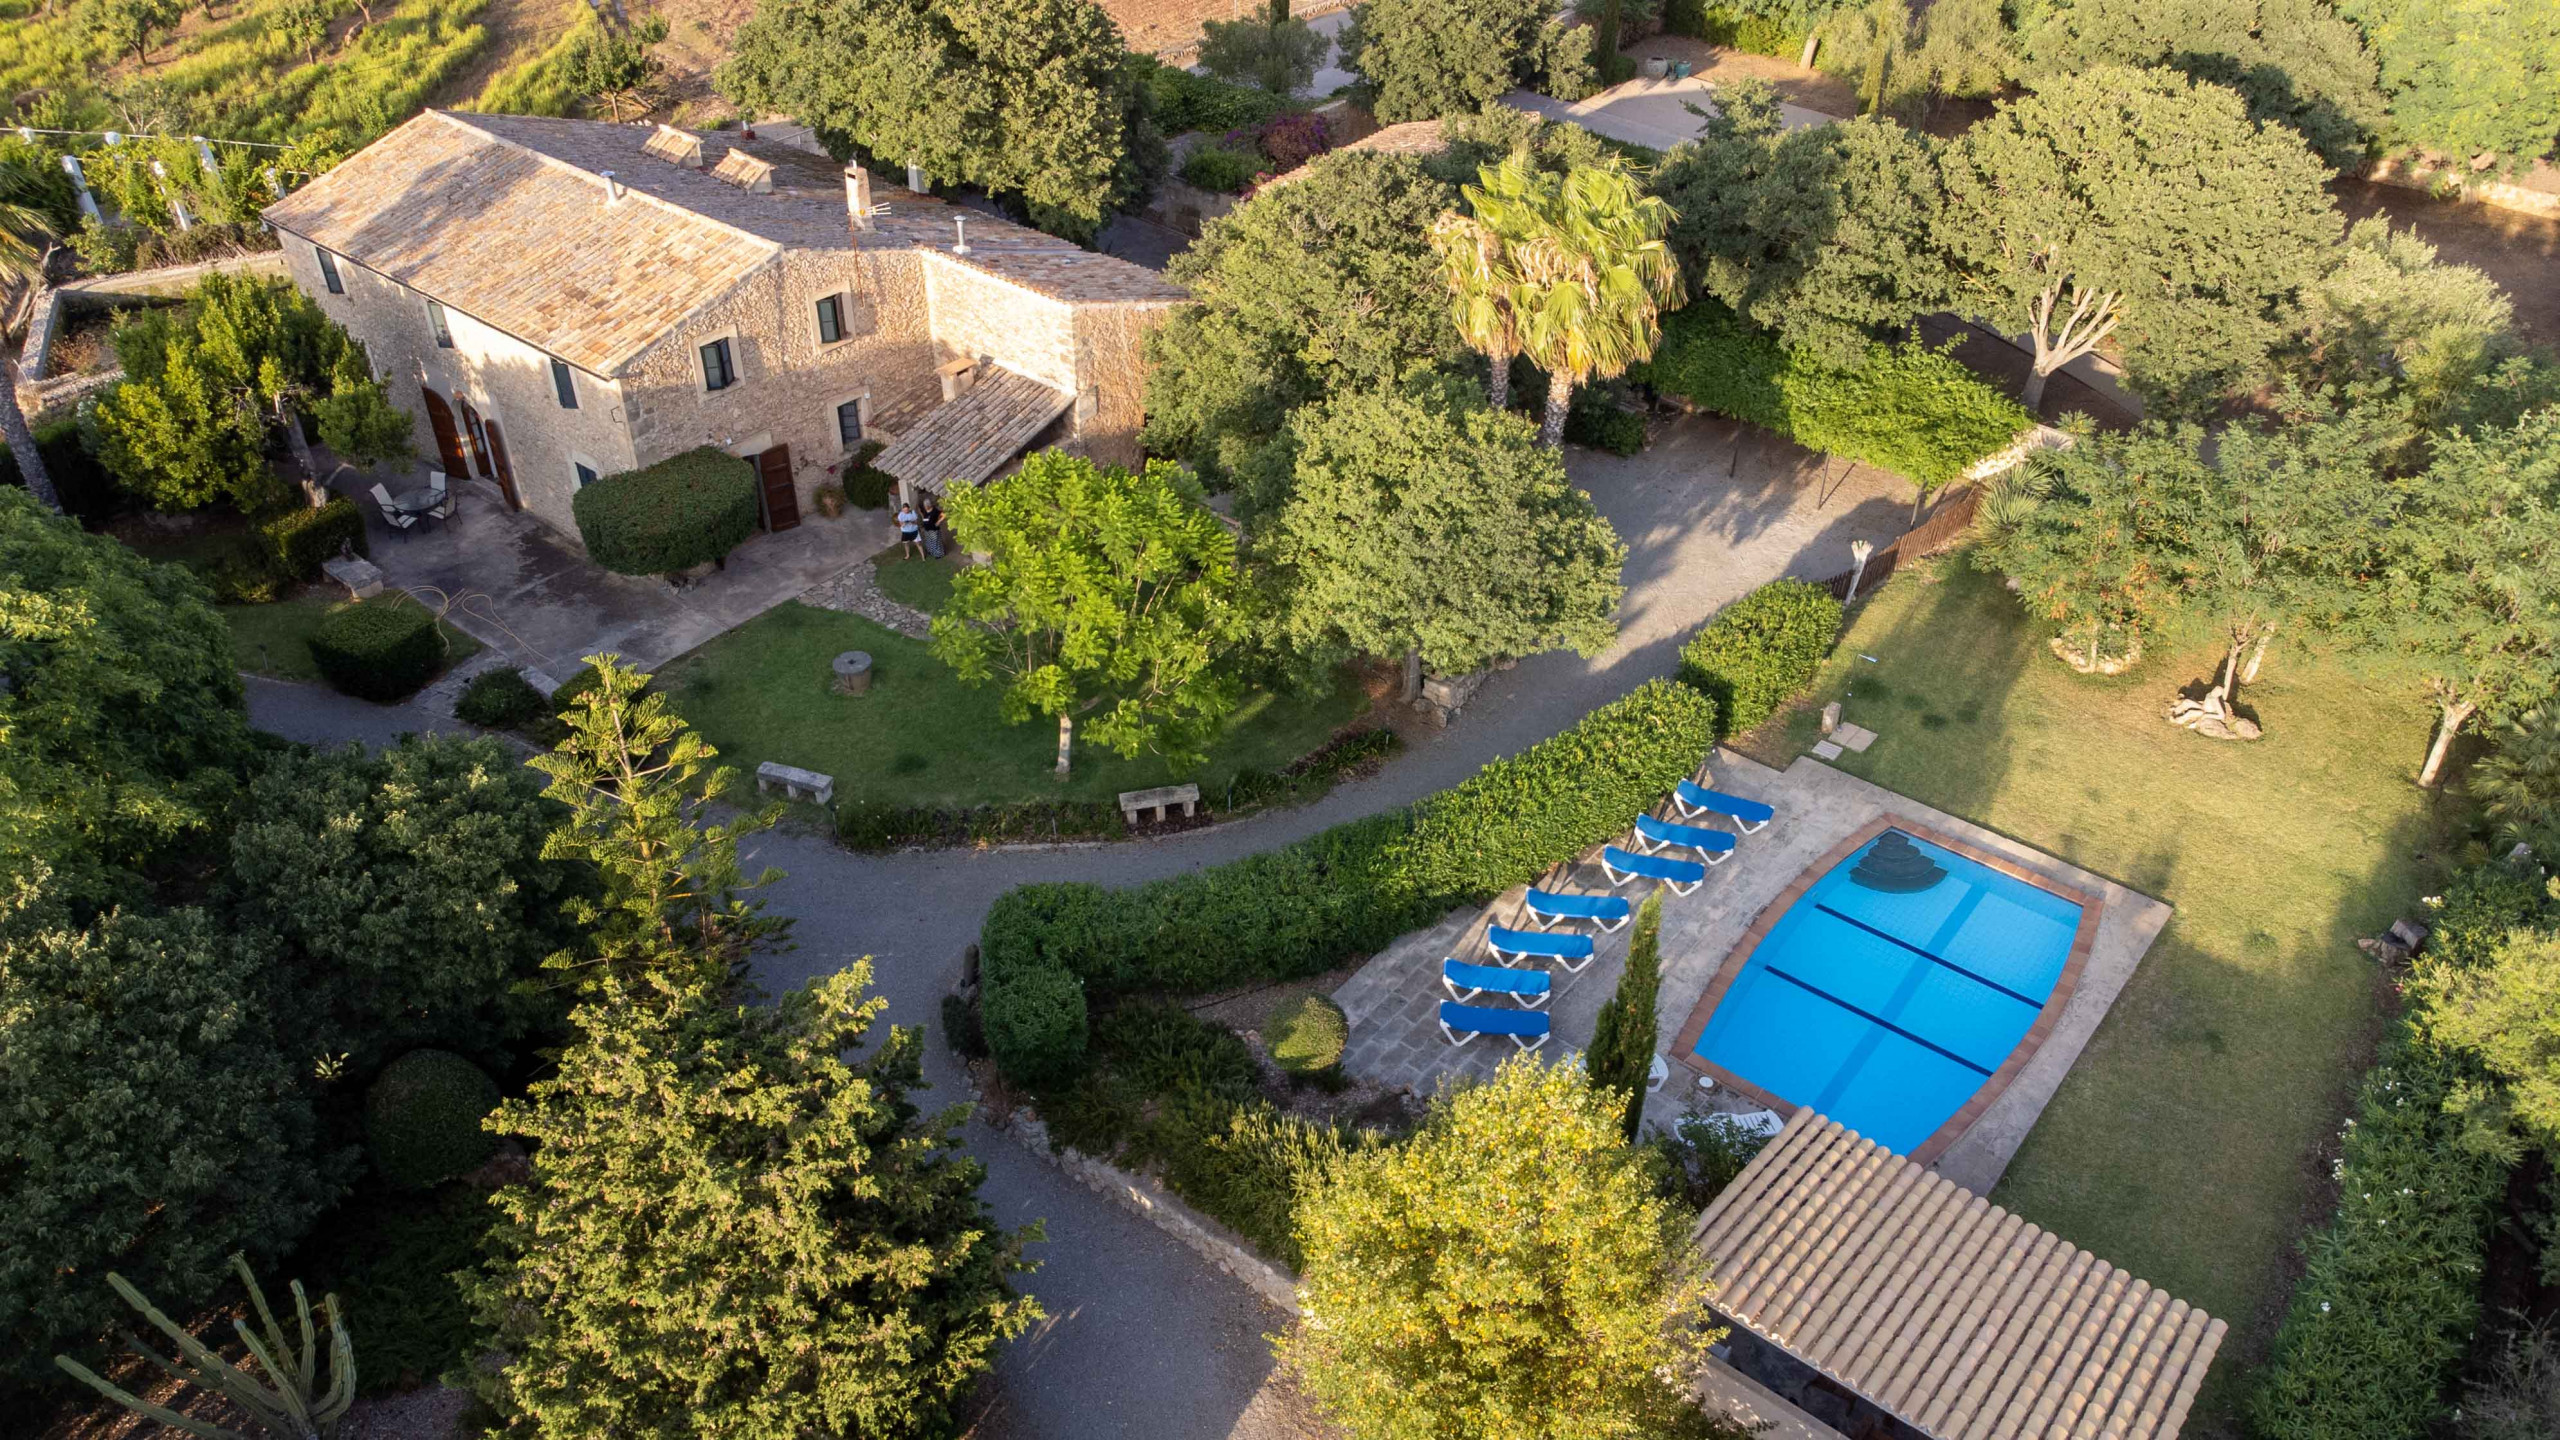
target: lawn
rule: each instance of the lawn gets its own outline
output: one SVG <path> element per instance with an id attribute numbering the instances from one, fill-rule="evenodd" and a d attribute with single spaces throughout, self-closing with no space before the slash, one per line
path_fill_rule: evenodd
<path id="1" fill-rule="evenodd" d="M 940 559 L 902 557 L 894 545 L 874 557 L 875 573 L 881 590 L 891 599 L 929 615 L 937 613 L 952 591 L 954 581 L 963 567 L 957 552 L 948 552 Z"/>
<path id="2" fill-rule="evenodd" d="M 310 657 L 307 641 L 324 615 L 348 602 L 315 592 L 264 605 L 226 605 L 219 608 L 231 631 L 237 669 L 280 679 L 318 684 L 322 680 Z M 446 669 L 469 658 L 482 648 L 477 640 L 447 623 L 442 628 L 450 647 Z"/>
<path id="3" fill-rule="evenodd" d="M 1068 782 L 1053 779 L 1057 727 L 1045 718 L 1010 726 L 999 717 L 997 688 L 966 686 L 925 645 L 859 617 L 793 603 L 782 605 L 665 666 L 658 680 L 684 716 L 742 773 L 771 760 L 833 775 L 837 799 L 940 806 L 1042 798 L 1102 799 L 1126 790 L 1196 779 L 1213 803 L 1218 790 L 1241 767 L 1276 769 L 1316 746 L 1365 708 L 1365 696 L 1347 678 L 1330 696 L 1312 700 L 1254 693 L 1201 767 L 1178 769 L 1156 755 L 1126 759 L 1079 743 Z M 834 694 L 830 661 L 839 652 L 859 649 L 874 656 L 872 688 L 860 698 Z"/>
<path id="4" fill-rule="evenodd" d="M 2003 832 L 2173 904 L 2176 912 L 1990 1198 L 2233 1324 L 2192 1434 L 2237 1433 L 2236 1407 L 2289 1293 L 2294 1242 L 2323 1205 L 2317 1151 L 2337 1130 L 2377 1025 L 2376 972 L 2351 942 L 2406 912 L 2435 876 L 2439 802 L 2413 785 L 2432 717 L 2416 696 L 2374 690 L 2335 667 L 2280 648 L 2241 698 L 2267 728 L 2255 745 L 2208 741 L 2167 725 L 2160 712 L 2175 689 L 2207 671 L 2211 655 L 2156 655 L 2114 680 L 2078 677 L 2052 658 L 1997 578 L 1974 572 L 1961 554 L 1895 580 L 1861 607 L 1813 696 L 1880 734 L 1872 749 L 1833 761 L 1846 771 Z M 1787 756 L 1817 739 L 1811 707 L 1786 723 Z"/>

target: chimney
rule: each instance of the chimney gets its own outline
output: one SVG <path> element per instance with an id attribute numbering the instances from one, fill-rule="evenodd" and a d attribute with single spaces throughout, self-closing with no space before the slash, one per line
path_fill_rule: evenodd
<path id="1" fill-rule="evenodd" d="M 952 254 L 964 256 L 971 252 L 966 240 L 965 229 L 965 218 L 955 216 L 956 239 L 952 249 Z"/>
<path id="2" fill-rule="evenodd" d="M 603 180 L 606 189 L 608 206 L 618 202 L 622 195 L 623 187 L 612 170 L 604 169 L 597 172 L 599 178 Z"/>
<path id="3" fill-rule="evenodd" d="M 906 187 L 912 192 L 919 194 L 929 193 L 929 187 L 923 172 L 919 166 L 911 163 L 906 166 Z"/>
<path id="4" fill-rule="evenodd" d="M 873 207 L 871 178 L 865 168 L 858 164 L 847 164 L 843 170 L 848 208 L 852 224 L 858 231 L 872 228 Z"/>

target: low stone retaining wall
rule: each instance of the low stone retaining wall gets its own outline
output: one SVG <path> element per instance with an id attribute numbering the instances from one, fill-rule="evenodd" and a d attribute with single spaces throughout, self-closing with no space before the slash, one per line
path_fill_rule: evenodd
<path id="1" fill-rule="evenodd" d="M 1044 1123 L 1024 1108 L 998 1125 L 1035 1154 L 1093 1190 L 1116 1199 L 1255 1292 L 1265 1302 L 1295 1318 L 1300 1314 L 1295 1281 L 1285 1269 L 1260 1257 L 1230 1231 L 1189 1206 L 1153 1178 L 1127 1172 L 1069 1147 L 1053 1149 Z"/>

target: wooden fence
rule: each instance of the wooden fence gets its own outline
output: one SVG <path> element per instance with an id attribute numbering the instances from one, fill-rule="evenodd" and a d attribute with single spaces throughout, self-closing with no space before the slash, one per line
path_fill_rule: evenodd
<path id="1" fill-rule="evenodd" d="M 1970 527 L 1976 516 L 1985 489 L 1994 477 L 2020 464 L 2041 449 L 2066 448 L 2073 443 L 2068 433 L 2039 424 L 2022 433 L 2010 446 L 1972 466 L 1921 522 L 1890 543 L 1871 554 L 1863 571 L 1847 570 L 1822 582 L 1838 597 L 1848 601 L 1853 577 L 1860 593 L 1868 593 L 1889 579 L 1902 559 L 1918 559 L 1949 547 Z"/>

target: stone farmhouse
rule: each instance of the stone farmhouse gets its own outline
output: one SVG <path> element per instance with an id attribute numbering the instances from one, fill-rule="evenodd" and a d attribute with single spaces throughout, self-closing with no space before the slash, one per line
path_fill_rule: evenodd
<path id="1" fill-rule="evenodd" d="M 376 371 L 417 419 L 419 452 L 449 474 L 491 480 L 508 501 L 576 540 L 570 499 L 582 485 L 711 443 L 757 464 L 769 529 L 787 529 L 865 440 L 889 442 L 873 463 L 911 485 L 983 482 L 1034 445 L 1054 443 L 1117 463 L 1137 458 L 1144 336 L 1185 293 L 1157 273 L 907 188 L 879 187 L 865 170 L 772 141 L 647 126 L 428 111 L 266 209 L 296 283 L 364 345 Z"/>

